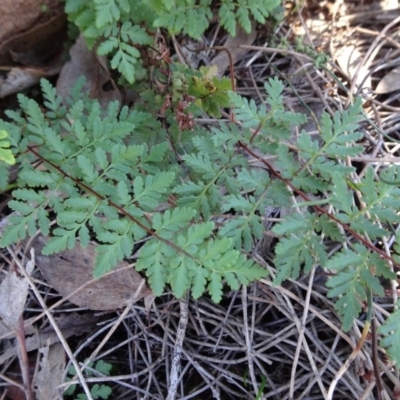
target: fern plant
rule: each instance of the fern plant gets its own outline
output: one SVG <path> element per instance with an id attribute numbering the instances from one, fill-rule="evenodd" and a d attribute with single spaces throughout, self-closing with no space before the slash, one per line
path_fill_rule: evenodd
<path id="1" fill-rule="evenodd" d="M 199 39 L 208 27 L 213 16 L 211 0 L 96 0 L 92 1 L 80 0 L 66 0 L 66 11 L 70 19 L 79 29 L 86 39 L 87 44 L 91 48 L 96 45 L 98 55 L 109 55 L 111 67 L 118 70 L 129 83 L 133 83 L 137 77 L 141 76 L 144 72 L 141 66 L 141 48 L 145 45 L 152 45 L 154 41 L 153 37 L 157 28 L 164 28 L 171 34 L 184 33 L 195 39 Z M 217 11 L 221 25 L 230 35 L 235 36 L 237 22 L 245 31 L 250 32 L 252 19 L 263 25 L 267 18 L 275 12 L 280 4 L 280 0 L 222 0 Z"/>
<path id="2" fill-rule="evenodd" d="M 214 301 L 221 301 L 224 283 L 234 290 L 266 275 L 266 270 L 255 263 L 250 255 L 255 245 L 264 235 L 263 215 L 266 207 L 295 207 L 303 212 L 293 212 L 272 229 L 280 238 L 275 247 L 274 263 L 278 271 L 275 282 L 279 283 L 289 278 L 296 279 L 302 270 L 307 272 L 317 264 L 333 273 L 327 282 L 328 296 L 333 297 L 344 327 L 347 331 L 372 295 L 383 295 L 382 278 L 395 279 L 396 275 L 388 265 L 399 263 L 373 244 L 393 234 L 393 224 L 399 224 L 400 189 L 396 183 L 399 166 L 388 166 L 379 175 L 369 167 L 360 182 L 353 182 L 354 168 L 345 164 L 346 157 L 361 154 L 364 148 L 356 143 L 363 136 L 357 129 L 361 118 L 361 101 L 357 100 L 349 109 L 330 117 L 325 113 L 320 120 L 320 141 L 313 141 L 304 131 L 290 147 L 285 145 L 293 127 L 304 123 L 305 116 L 284 110 L 282 95 L 284 85 L 275 78 L 265 83 L 266 100 L 260 106 L 226 89 L 223 82 L 210 77 L 209 71 L 185 77 L 186 82 L 182 87 L 181 70 L 177 66 L 173 81 L 180 81 L 172 91 L 175 95 L 175 105 L 185 100 L 191 113 L 217 109 L 229 99 L 236 122 L 221 123 L 208 130 L 193 124 L 188 130 L 180 127 L 182 115 L 157 100 L 158 93 L 149 90 L 141 96 L 144 104 L 154 104 L 147 113 L 138 105 L 132 111 L 113 103 L 103 112 L 96 100 L 85 98 L 76 87 L 66 105 L 62 105 L 53 87 L 44 79 L 41 84 L 45 101 L 43 110 L 31 99 L 19 94 L 21 112 L 7 111 L 10 122 L 0 121 L 0 129 L 9 132 L 10 149 L 20 166 L 18 186 L 9 205 L 15 212 L 1 238 L 1 246 L 7 246 L 39 231 L 52 237 L 42 252 L 49 254 L 75 247 L 77 237 L 85 247 L 92 238 L 98 242 L 94 276 L 99 277 L 114 267 L 119 260 L 136 253 L 136 269 L 144 272 L 154 293 L 161 296 L 168 284 L 176 297 L 181 298 L 189 290 L 196 299 L 208 291 Z M 386 336 L 382 342 L 394 360 L 400 362 L 397 342 L 391 339 L 400 333 L 398 319 L 391 317 L 380 331 Z M 343 248 L 330 256 L 325 239 L 344 244 Z M 210 81 L 221 95 L 209 97 L 203 89 L 210 86 Z M 0 160 L 0 176 L 7 176 L 10 165 Z M 275 159 L 272 165 L 259 154 L 273 154 Z M 253 167 L 249 157 L 256 158 L 263 167 Z M 362 197 L 362 203 L 355 201 L 355 190 Z M 159 121 L 160 109 L 168 127 Z M 303 199 L 302 203 L 293 203 L 294 195 Z M 400 248 L 398 237 L 394 249 Z"/>

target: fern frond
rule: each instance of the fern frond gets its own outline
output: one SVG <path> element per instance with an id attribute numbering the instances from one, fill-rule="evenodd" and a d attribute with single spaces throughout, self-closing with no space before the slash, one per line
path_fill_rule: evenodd
<path id="1" fill-rule="evenodd" d="M 361 244 L 354 244 L 354 250 L 350 249 L 343 249 L 332 257 L 325 265 L 327 269 L 337 271 L 336 275 L 327 281 L 327 286 L 331 288 L 327 295 L 330 297 L 338 297 L 335 307 L 341 317 L 344 330 L 349 330 L 354 320 L 360 314 L 362 307 L 362 302 L 366 300 L 367 296 L 367 290 L 372 290 L 373 294 L 384 296 L 383 287 L 375 274 L 379 276 L 391 276 L 393 280 L 395 275 L 388 267 L 383 265 L 381 260 L 375 255 L 370 254 L 368 250 Z M 376 268 L 377 261 L 380 268 Z"/>

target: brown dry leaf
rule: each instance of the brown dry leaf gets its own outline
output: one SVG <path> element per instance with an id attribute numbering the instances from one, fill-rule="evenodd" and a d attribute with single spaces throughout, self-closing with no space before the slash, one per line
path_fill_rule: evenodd
<path id="1" fill-rule="evenodd" d="M 375 90 L 375 93 L 379 94 L 383 94 L 392 92 L 400 89 L 400 67 L 394 69 L 384 76 L 381 80 L 377 86 Z"/>
<path id="2" fill-rule="evenodd" d="M 88 50 L 84 38 L 80 36 L 70 50 L 71 60 L 65 64 L 62 69 L 56 85 L 57 92 L 62 98 L 67 98 L 72 88 L 80 76 L 84 76 L 86 81 L 84 88 L 91 98 L 97 98 L 103 110 L 107 108 L 109 102 L 117 100 L 121 105 L 121 94 L 119 90 L 106 67 L 106 59 L 97 55 L 94 51 Z"/>
<path id="3" fill-rule="evenodd" d="M 47 345 L 38 351 L 43 355 L 40 363 L 40 367 L 38 372 L 35 376 L 33 383 L 33 387 L 35 388 L 36 400 L 47 400 L 57 398 L 60 393 L 58 388 L 63 382 L 63 374 L 65 367 L 65 354 L 63 346 L 60 344 L 56 344 L 51 346 Z"/>
<path id="4" fill-rule="evenodd" d="M 77 336 L 90 331 L 99 319 L 90 313 L 80 314 L 72 313 L 67 315 L 63 314 L 60 318 L 56 318 L 56 322 L 63 335 L 64 338 L 67 339 L 72 336 Z M 27 352 L 39 349 L 42 345 L 51 345 L 59 343 L 59 337 L 51 326 L 34 332 L 32 336 L 27 337 L 25 345 Z M 0 356 L 0 365 L 1 365 L 10 358 L 18 355 L 18 350 L 16 346 L 6 349 Z"/>
<path id="5" fill-rule="evenodd" d="M 78 242 L 74 249 L 65 251 L 49 256 L 42 255 L 41 251 L 48 239 L 40 235 L 33 240 L 32 245 L 35 250 L 35 254 L 36 264 L 42 273 L 47 282 L 58 292 L 63 296 L 68 296 L 73 292 L 85 285 L 79 292 L 69 297 L 69 301 L 77 306 L 92 310 L 112 310 L 124 307 L 133 299 L 136 291 L 140 285 L 143 279 L 133 268 L 127 268 L 129 264 L 125 262 L 120 262 L 115 270 L 103 277 L 94 281 L 93 276 L 94 261 L 96 256 L 95 251 L 96 246 L 91 244 L 86 248 L 82 248 Z M 143 288 L 135 299 L 136 301 L 142 298 L 150 292 L 144 285 Z"/>
<path id="6" fill-rule="evenodd" d="M 24 278 L 19 278 L 14 271 L 10 270 L 0 286 L 0 313 L 1 323 L 10 330 L 13 330 L 17 328 L 19 319 L 23 312 L 28 292 L 29 282 Z"/>
<path id="7" fill-rule="evenodd" d="M 223 46 L 230 52 L 232 59 L 233 64 L 234 64 L 246 55 L 249 51 L 248 49 L 244 49 L 239 47 L 241 45 L 251 45 L 257 37 L 257 32 L 255 28 L 255 24 L 253 24 L 251 32 L 249 34 L 242 29 L 239 25 L 237 28 L 237 32 L 235 37 L 231 37 L 230 34 Z M 220 51 L 213 59 L 211 62 L 212 65 L 216 65 L 218 68 L 218 74 L 223 75 L 226 69 L 229 67 L 230 63 L 229 57 L 226 51 Z"/>
<path id="8" fill-rule="evenodd" d="M 355 43 L 348 43 L 350 44 L 340 47 L 335 57 L 337 62 L 343 71 L 350 79 L 354 78 L 359 66 L 359 65 L 363 58 L 363 55 L 360 51 Z M 365 88 L 370 88 L 372 87 L 370 74 L 368 75 L 368 66 L 363 66 L 358 73 L 357 77 L 356 86 L 360 88 L 360 85 Z"/>

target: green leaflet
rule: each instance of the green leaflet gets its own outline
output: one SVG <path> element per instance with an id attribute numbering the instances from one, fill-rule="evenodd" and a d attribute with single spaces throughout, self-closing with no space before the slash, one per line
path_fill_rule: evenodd
<path id="1" fill-rule="evenodd" d="M 0 130 L 0 160 L 5 162 L 6 164 L 13 165 L 15 164 L 15 158 L 11 150 L 9 149 L 10 145 L 9 141 L 3 139 L 7 139 L 8 135 L 8 133 L 4 130 Z"/>
<path id="2" fill-rule="evenodd" d="M 196 214 L 195 210 L 188 208 L 180 208 L 178 207 L 172 210 L 166 210 L 163 214 L 157 213 L 153 216 L 152 225 L 157 234 L 161 236 L 163 235 L 170 236 L 177 232 L 181 229 L 189 225 L 191 220 L 193 219 Z"/>
<path id="3" fill-rule="evenodd" d="M 149 174 L 143 179 L 140 175 L 135 178 L 133 182 L 133 192 L 134 196 L 133 201 L 137 202 L 143 209 L 154 210 L 162 201 L 166 200 L 165 194 L 174 180 L 175 174 L 172 172 L 162 172 L 155 175 L 151 175 Z M 127 190 L 125 194 L 129 194 Z"/>

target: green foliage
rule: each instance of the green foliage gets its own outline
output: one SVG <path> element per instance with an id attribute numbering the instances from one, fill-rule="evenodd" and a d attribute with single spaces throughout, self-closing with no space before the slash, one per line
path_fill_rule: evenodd
<path id="1" fill-rule="evenodd" d="M 200 67 L 199 74 L 195 75 L 190 79 L 188 89 L 188 94 L 196 98 L 195 104 L 203 111 L 215 117 L 221 117 L 220 110 L 221 108 L 230 106 L 228 91 L 232 90 L 232 84 L 230 79 L 226 78 L 217 78 L 217 66 L 212 66 L 210 67 Z"/>
<path id="2" fill-rule="evenodd" d="M 250 167 L 247 156 L 237 151 L 239 145 L 275 149 L 276 165 L 282 177 L 290 181 L 297 189 L 318 194 L 323 191 L 335 210 L 335 220 L 309 211 L 291 214 L 272 229 L 281 237 L 275 248 L 276 283 L 299 276 L 301 269 L 308 273 L 315 264 L 336 272 L 328 281 L 329 296 L 337 299 L 337 308 L 346 330 L 358 315 L 368 290 L 380 295 L 383 289 L 377 277 L 392 278 L 393 274 L 382 260 L 362 243 L 351 243 L 329 259 L 323 237 L 343 243 L 344 235 L 338 221 L 357 233 L 375 240 L 387 234 L 383 224 L 400 221 L 398 214 L 400 189 L 377 179 L 370 168 L 355 188 L 362 193 L 365 207 L 361 209 L 353 201 L 352 168 L 342 165 L 341 159 L 360 153 L 363 148 L 353 143 L 362 137 L 357 131 L 361 105 L 359 100 L 346 111 L 331 118 L 325 114 L 321 118 L 321 143 L 313 142 L 303 131 L 295 144 L 300 154 L 296 160 L 281 140 L 289 138 L 291 126 L 303 124 L 305 116 L 286 111 L 282 104 L 283 84 L 274 78 L 265 83 L 266 101 L 260 106 L 227 90 L 209 68 L 186 76 L 177 66 L 173 77 L 183 83 L 175 93 L 177 103 L 185 97 L 185 90 L 193 95 L 221 91 L 221 95 L 208 104 L 202 101 L 195 106 L 211 113 L 229 97 L 238 121 L 243 125 L 241 131 L 233 124 L 221 124 L 208 132 L 195 126 L 183 144 L 181 134 L 170 138 L 159 136 L 159 125 L 146 125 L 153 115 L 124 108 L 119 112 L 116 103 L 103 112 L 95 100 L 73 98 L 64 107 L 49 83 L 42 81 L 45 108 L 41 110 L 35 101 L 19 95 L 22 114 L 8 112 L 10 140 L 21 168 L 18 185 L 8 206 L 18 213 L 11 217 L 0 244 L 6 246 L 35 233 L 37 229 L 52 238 L 43 250 L 44 254 L 56 253 L 75 246 L 77 237 L 85 247 L 93 237 L 98 243 L 94 277 L 100 277 L 133 252 L 135 243 L 147 239 L 137 253 L 136 270 L 144 271 L 155 294 L 160 296 L 168 284 L 179 299 L 190 289 L 195 299 L 208 292 L 215 301 L 221 300 L 224 281 L 232 290 L 265 276 L 266 272 L 246 256 L 264 236 L 263 214 L 266 207 L 289 207 L 292 203 L 292 194 L 281 180 L 272 179 L 266 169 Z M 384 181 L 394 181 L 398 170 L 389 166 L 383 173 Z M 142 128 L 147 132 L 145 141 L 154 144 L 149 148 L 138 133 Z M 38 158 L 44 162 L 40 171 L 33 165 Z M 50 227 L 50 211 L 55 215 L 56 225 Z M 179 123 L 170 116 L 171 130 Z M 224 215 L 222 221 L 214 221 L 214 215 Z M 171 141 L 178 154 L 169 152 Z M 168 205 L 171 193 L 176 205 Z M 256 129 L 258 134 L 254 139 L 251 129 Z"/>
<path id="3" fill-rule="evenodd" d="M 333 120 L 325 113 L 321 119 L 321 137 L 324 141 L 321 145 L 310 140 L 309 136 L 304 133 L 299 137 L 295 145 L 304 164 L 294 159 L 285 146 L 279 145 L 277 151 L 278 158 L 275 165 L 279 168 L 283 177 L 290 180 L 294 186 L 305 191 L 317 193 L 323 190 L 329 202 L 335 209 L 334 215 L 336 222 L 326 215 L 319 216 L 313 213 L 292 214 L 272 229 L 275 233 L 283 236 L 275 250 L 275 262 L 278 269 L 276 284 L 290 277 L 296 280 L 302 267 L 307 272 L 316 264 L 336 273 L 326 284 L 330 288 L 328 296 L 338 299 L 335 306 L 342 319 L 344 329 L 348 330 L 362 309 L 362 302 L 366 300 L 368 289 L 377 295 L 383 295 L 383 287 L 378 277 L 393 279 L 395 275 L 381 258 L 362 243 L 350 243 L 329 259 L 321 235 L 342 243 L 346 241 L 343 232 L 336 221 L 340 221 L 354 232 L 374 240 L 390 234 L 381 224 L 400 221 L 397 211 L 400 204 L 398 197 L 400 193 L 399 189 L 376 179 L 372 168 L 368 168 L 361 182 L 356 186 L 352 184 L 351 175 L 353 168 L 343 166 L 339 161 L 349 155 L 355 155 L 362 152 L 362 147 L 351 143 L 361 138 L 362 134 L 356 131 L 360 116 L 360 100 L 341 114 L 336 113 Z M 361 192 L 365 207 L 360 209 L 354 201 L 354 187 Z M 390 167 L 383 174 L 393 177 L 396 169 Z"/>
<path id="4" fill-rule="evenodd" d="M 167 138 L 162 138 L 150 148 L 135 134 L 147 119 L 140 113 L 123 108 L 118 114 L 116 104 L 112 104 L 103 112 L 96 101 L 87 99 L 71 100 L 69 106 L 62 108 L 60 100 L 48 82 L 41 81 L 46 106 L 42 111 L 34 101 L 19 95 L 25 130 L 14 143 L 21 168 L 18 184 L 20 188 L 13 192 L 14 198 L 8 205 L 18 214 L 10 217 L 8 226 L 1 238 L 1 245 L 6 246 L 35 233 L 37 229 L 52 237 L 41 252 L 50 254 L 73 248 L 78 237 L 83 246 L 87 246 L 91 238 L 98 242 L 94 276 L 101 277 L 124 258 L 132 255 L 135 244 L 148 238 L 138 252 L 137 269 L 145 271 L 155 295 L 161 295 L 168 283 L 177 297 L 182 297 L 190 289 L 195 299 L 208 292 L 216 302 L 221 300 L 224 282 L 234 290 L 266 275 L 266 271 L 241 252 L 242 237 L 245 250 L 250 252 L 255 240 L 260 239 L 263 232 L 261 217 L 264 205 L 270 203 L 276 183 L 270 182 L 265 170 L 247 172 L 248 162 L 244 156 L 238 156 L 236 150 L 238 132 L 233 127 L 223 126 L 212 137 L 202 129 L 194 127 L 187 149 L 178 141 L 172 143 L 180 152 L 179 157 L 185 167 L 179 171 L 174 154 L 166 151 L 171 147 Z M 237 207 L 246 200 L 250 205 L 238 219 L 242 224 L 227 234 L 218 232 L 225 227 L 209 221 L 213 214 Z M 21 120 L 20 114 L 8 113 L 16 132 Z M 157 135 L 159 127 L 155 126 L 154 131 L 147 129 L 147 139 Z M 176 198 L 176 207 L 166 206 L 172 193 Z M 233 133 L 224 147 L 215 145 L 225 137 Z M 50 210 L 55 217 L 56 224 L 50 228 Z M 34 160 L 42 160 L 42 169 L 36 169 Z M 265 189 L 258 188 L 259 182 L 265 182 Z M 227 193 L 222 193 L 220 188 L 226 186 Z M 249 203 L 256 198 L 255 204 Z"/>
<path id="5" fill-rule="evenodd" d="M 88 364 L 88 368 L 85 370 L 85 374 L 87 377 L 96 376 L 96 371 L 101 374 L 109 376 L 112 368 L 112 365 L 103 361 L 104 360 L 98 360 L 95 365 L 93 362 Z M 112 392 L 112 390 L 109 386 L 105 385 L 101 385 L 95 384 L 89 389 L 93 399 L 108 399 Z M 68 370 L 68 375 L 65 381 L 70 381 L 76 374 L 76 369 L 71 365 Z M 72 396 L 75 392 L 77 388 L 77 385 L 71 385 L 65 393 L 67 395 Z M 78 393 L 74 400 L 87 400 L 87 396 L 83 393 Z"/>
<path id="6" fill-rule="evenodd" d="M 165 28 L 172 35 L 183 33 L 198 40 L 208 27 L 213 16 L 212 0 L 95 0 L 91 1 L 81 0 L 66 0 L 66 11 L 70 20 L 76 25 L 84 36 L 90 48 L 97 44 L 97 52 L 101 55 L 109 55 L 111 68 L 118 70 L 129 83 L 133 83 L 140 74 L 141 52 L 144 45 L 154 45 L 154 33 L 157 28 Z M 280 4 L 279 0 L 242 0 L 238 2 L 231 0 L 223 0 L 218 9 L 221 24 L 231 35 L 235 36 L 237 23 L 250 33 L 252 19 L 263 25 Z"/>
<path id="7" fill-rule="evenodd" d="M 258 134 L 253 142 L 263 153 L 277 152 L 277 143 L 282 140 L 289 139 L 291 135 L 291 126 L 298 126 L 306 121 L 306 117 L 301 114 L 291 112 L 284 109 L 282 93 L 284 88 L 283 83 L 276 79 L 269 79 L 264 85 L 267 95 L 265 102 L 258 107 L 253 99 L 249 101 L 245 98 L 231 92 L 229 96 L 235 115 L 241 122 L 243 127 L 257 130 Z M 285 146 L 281 146 L 281 152 L 288 151 Z"/>
<path id="8" fill-rule="evenodd" d="M 176 105 L 188 103 L 185 109 L 186 113 L 192 113 L 199 116 L 203 111 L 215 117 L 221 117 L 220 108 L 230 106 L 229 97 L 229 92 L 232 88 L 232 83 L 230 79 L 217 77 L 217 66 L 200 67 L 199 71 L 195 71 L 180 64 L 171 64 L 172 77 L 171 81 L 172 85 L 171 96 L 172 103 Z"/>
<path id="9" fill-rule="evenodd" d="M 265 101 L 260 105 L 230 91 L 230 80 L 217 78 L 212 67 L 195 72 L 174 63 L 164 84 L 169 86 L 168 101 L 161 97 L 166 94 L 146 89 L 132 111 L 113 102 L 103 111 L 98 102 L 80 94 L 81 81 L 63 105 L 54 88 L 46 81 L 41 82 L 44 99 L 43 107 L 23 95 L 19 95 L 20 112 L 7 112 L 8 122 L 0 121 L 0 131 L 8 132 L 9 145 L 19 166 L 18 185 L 8 206 L 14 211 L 0 241 L 1 246 L 7 246 L 39 231 L 51 238 L 43 250 L 44 255 L 74 248 L 78 238 L 84 247 L 92 240 L 98 242 L 94 276 L 101 277 L 121 260 L 135 253 L 137 270 L 144 272 L 155 295 L 162 295 L 168 286 L 176 297 L 181 298 L 189 291 L 195 299 L 208 293 L 215 302 L 221 301 L 225 284 L 233 290 L 266 276 L 266 270 L 252 260 L 251 253 L 265 235 L 264 213 L 267 208 L 293 208 L 291 212 L 272 228 L 279 238 L 274 248 L 277 284 L 320 266 L 332 273 L 327 283 L 329 297 L 333 298 L 344 329 L 348 330 L 359 315 L 369 294 L 383 295 L 382 278 L 394 279 L 395 275 L 373 245 L 393 232 L 392 224 L 399 223 L 400 189 L 396 183 L 400 171 L 397 166 L 389 166 L 378 175 L 371 166 L 367 168 L 360 182 L 353 182 L 354 168 L 345 163 L 348 158 L 362 153 L 363 149 L 357 142 L 363 137 L 357 130 L 361 117 L 361 100 L 357 101 L 346 110 L 331 117 L 324 113 L 319 123 L 320 137 L 315 141 L 304 131 L 293 141 L 291 131 L 306 121 L 305 116 L 285 110 L 283 103 L 283 84 L 277 79 L 269 79 L 265 84 Z M 148 31 L 138 31 L 135 18 L 140 18 L 140 7 L 131 24 L 118 24 L 119 34 L 113 34 L 114 24 L 133 11 L 129 1 L 96 1 L 91 5 L 68 1 L 71 15 L 75 13 L 82 24 L 90 17 L 104 36 L 132 43 L 131 28 L 139 45 L 145 45 Z M 230 105 L 237 123 L 220 123 L 209 129 L 196 126 L 193 116 L 203 113 L 220 116 L 220 109 Z M 391 331 L 396 338 L 400 329 L 391 318 L 382 328 L 383 343 L 397 361 L 398 349 L 389 338 Z M 147 5 L 154 15 L 173 10 L 178 3 L 152 0 Z M 267 153 L 274 155 L 273 167 L 277 172 L 271 173 L 269 164 L 261 160 L 256 168 L 249 157 Z M 9 163 L 0 159 L 1 187 L 7 187 Z M 345 245 L 333 255 L 328 254 L 327 240 Z M 107 396 L 107 389 L 93 386 L 93 397 Z M 105 40 L 99 45 L 117 54 L 119 45 L 109 47 Z M 354 198 L 355 189 L 362 197 L 362 205 Z M 400 240 L 397 236 L 394 249 L 399 252 Z M 294 203 L 299 192 L 303 203 Z M 329 204 L 331 209 L 320 208 Z"/>
<path id="10" fill-rule="evenodd" d="M 381 172 L 382 180 L 377 178 L 372 168 L 368 167 L 360 183 L 354 184 L 351 179 L 352 167 L 344 166 L 339 160 L 362 153 L 362 147 L 353 143 L 363 136 L 357 130 L 357 124 L 360 120 L 361 101 L 357 100 L 355 104 L 341 114 L 336 113 L 332 120 L 326 113 L 322 117 L 320 123 L 322 143 L 312 142 L 308 134 L 302 133 L 295 144 L 301 158 L 297 161 L 284 145 L 278 145 L 276 150 L 277 160 L 275 164 L 284 178 L 289 180 L 296 188 L 307 192 L 320 193 L 324 191 L 327 200 L 334 208 L 334 219 L 325 214 L 319 215 L 312 213 L 291 214 L 273 228 L 274 233 L 282 236 L 275 249 L 275 264 L 278 270 L 275 282 L 280 283 L 289 277 L 296 279 L 302 268 L 306 272 L 318 264 L 334 273 L 327 283 L 329 289 L 328 296 L 337 299 L 335 306 L 342 320 L 344 329 L 348 330 L 361 311 L 369 290 L 376 295 L 384 295 L 384 289 L 380 278 L 395 279 L 396 275 L 390 269 L 386 261 L 363 242 L 350 242 L 332 257 L 328 257 L 327 251 L 322 240 L 323 236 L 340 243 L 345 242 L 343 228 L 374 241 L 391 234 L 391 224 L 400 222 L 400 218 L 398 214 L 400 189 L 396 186 L 386 183 L 395 181 L 398 168 L 393 166 Z M 354 202 L 354 190 L 360 191 L 364 205 L 362 209 Z M 391 318 L 388 322 L 390 328 L 383 327 L 382 332 L 388 333 L 394 326 Z M 392 342 L 386 337 L 382 345 L 392 346 Z M 254 117 L 261 115 L 250 105 Z M 392 348 L 392 355 L 399 349 Z"/>
<path id="11" fill-rule="evenodd" d="M 160 28 L 166 28 L 173 35 L 181 33 L 187 34 L 193 38 L 200 39 L 201 35 L 207 28 L 212 17 L 212 13 L 210 8 L 211 4 L 211 0 L 201 0 L 197 1 L 191 0 L 178 0 L 174 1 L 162 1 L 163 6 L 157 14 L 156 18 L 153 22 L 153 27 Z"/>

